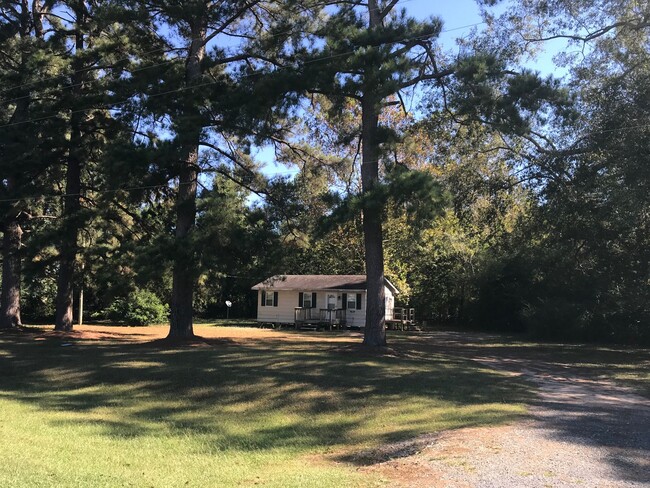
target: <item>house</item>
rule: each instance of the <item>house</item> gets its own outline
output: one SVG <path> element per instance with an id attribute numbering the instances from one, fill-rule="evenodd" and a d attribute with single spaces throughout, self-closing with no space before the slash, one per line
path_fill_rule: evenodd
<path id="1" fill-rule="evenodd" d="M 317 327 L 323 325 L 360 328 L 365 326 L 367 296 L 365 275 L 276 275 L 255 285 L 251 288 L 258 291 L 257 308 L 257 321 L 263 323 L 286 324 Z M 386 320 L 392 320 L 394 309 L 394 298 L 399 292 L 386 278 L 385 283 Z"/>

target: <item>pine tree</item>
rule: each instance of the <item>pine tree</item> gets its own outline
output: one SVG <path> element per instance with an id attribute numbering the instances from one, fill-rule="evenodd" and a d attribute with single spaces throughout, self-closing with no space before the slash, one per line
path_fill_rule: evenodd
<path id="1" fill-rule="evenodd" d="M 75 282 L 79 277 L 76 270 L 79 251 L 79 231 L 87 224 L 91 212 L 93 183 L 101 173 L 102 152 L 111 133 L 120 122 L 109 110 L 115 106 L 123 106 L 125 100 L 117 97 L 130 97 L 123 87 L 129 84 L 130 69 L 140 57 L 141 49 L 138 40 L 133 41 L 133 21 L 138 19 L 137 14 L 123 7 L 122 2 L 88 2 L 81 0 L 69 0 L 61 3 L 58 8 L 67 14 L 55 27 L 58 36 L 64 39 L 68 50 L 60 57 L 66 68 L 66 76 L 60 88 L 61 95 L 57 110 L 66 124 L 67 139 L 64 150 L 63 165 L 65 169 L 65 191 L 58 246 L 59 256 L 55 321 L 55 330 L 69 331 L 73 326 L 72 306 Z"/>
<path id="2" fill-rule="evenodd" d="M 273 108 L 281 93 L 278 80 L 266 85 L 264 76 L 275 64 L 274 59 L 280 55 L 284 41 L 300 35 L 299 22 L 292 29 L 290 20 L 296 11 L 294 1 L 270 2 L 241 0 L 229 2 L 193 1 L 178 5 L 160 1 L 140 2 L 150 13 L 164 20 L 165 28 L 159 30 L 160 39 L 169 44 L 180 41 L 182 46 L 177 50 L 182 53 L 176 60 L 176 71 L 167 75 L 163 85 L 169 92 L 169 97 L 150 99 L 147 107 L 154 116 L 167 116 L 171 122 L 166 129 L 174 135 L 171 144 L 175 160 L 168 167 L 170 177 L 177 178 L 173 257 L 173 278 L 169 337 L 177 339 L 193 338 L 193 295 L 198 272 L 194 233 L 196 222 L 196 199 L 201 171 L 207 168 L 233 168 L 243 176 L 237 180 L 256 178 L 254 165 L 247 153 L 252 143 L 264 140 L 264 133 L 275 129 L 277 119 Z"/>
<path id="3" fill-rule="evenodd" d="M 40 188 L 44 171 L 45 133 L 50 124 L 34 125 L 30 119 L 39 117 L 47 104 L 47 85 L 39 82 L 39 77 L 49 75 L 56 65 L 51 54 L 57 41 L 45 41 L 43 22 L 51 7 L 51 2 L 43 3 L 37 0 L 30 4 L 26 2 L 4 2 L 0 8 L 0 44 L 2 48 L 0 59 L 0 79 L 4 88 L 0 96 L 1 121 L 3 125 L 0 129 L 0 171 L 3 176 L 0 192 L 3 200 L 0 208 L 3 237 L 2 258 L 3 264 L 0 303 L 0 329 L 21 325 L 21 292 L 23 232 L 23 222 L 30 218 L 29 207 Z"/>
<path id="4" fill-rule="evenodd" d="M 407 17 L 405 11 L 396 9 L 398 1 L 369 0 L 368 2 L 345 2 L 320 31 L 326 44 L 325 48 L 316 51 L 311 60 L 307 60 L 305 70 L 318 78 L 310 90 L 327 95 L 342 107 L 345 99 L 353 99 L 361 109 L 359 136 L 362 154 L 361 174 L 363 203 L 363 227 L 368 298 L 364 334 L 364 344 L 371 347 L 386 345 L 384 291 L 384 258 L 382 221 L 384 206 L 381 196 L 380 163 L 383 156 L 382 147 L 396 136 L 379 122 L 382 111 L 393 103 L 402 90 L 409 89 L 422 82 L 439 80 L 450 75 L 453 71 L 437 69 L 432 44 L 439 34 L 442 23 L 437 19 L 425 22 L 419 22 Z"/>

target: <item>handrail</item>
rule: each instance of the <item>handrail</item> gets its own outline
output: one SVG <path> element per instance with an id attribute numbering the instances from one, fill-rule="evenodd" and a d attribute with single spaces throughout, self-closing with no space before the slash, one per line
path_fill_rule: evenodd
<path id="1" fill-rule="evenodd" d="M 387 309 L 386 313 L 387 317 L 392 317 L 388 320 L 393 320 L 406 322 L 413 323 L 415 322 L 415 308 L 401 307 L 395 307 L 391 309 Z"/>

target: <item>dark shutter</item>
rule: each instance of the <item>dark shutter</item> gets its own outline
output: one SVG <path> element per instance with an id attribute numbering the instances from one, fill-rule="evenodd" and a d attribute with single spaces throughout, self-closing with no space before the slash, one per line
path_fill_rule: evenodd
<path id="1" fill-rule="evenodd" d="M 312 295 L 312 301 L 311 306 L 312 308 L 316 308 L 317 304 L 316 306 L 317 293 L 315 292 L 313 292 Z"/>
<path id="2" fill-rule="evenodd" d="M 362 297 L 361 293 L 357 293 L 356 296 L 356 308 L 357 310 L 361 310 L 362 304 Z"/>
<path id="3" fill-rule="evenodd" d="M 347 309 L 347 293 L 343 293 L 342 296 L 342 307 L 343 309 Z"/>
<path id="4" fill-rule="evenodd" d="M 298 307 L 302 308 L 304 304 L 304 301 L 303 292 L 299 292 L 298 301 Z"/>
<path id="5" fill-rule="evenodd" d="M 278 292 L 274 292 L 273 302 L 273 306 L 276 307 L 278 306 Z"/>
<path id="6" fill-rule="evenodd" d="M 266 291 L 262 290 L 261 291 L 261 306 L 266 306 Z"/>

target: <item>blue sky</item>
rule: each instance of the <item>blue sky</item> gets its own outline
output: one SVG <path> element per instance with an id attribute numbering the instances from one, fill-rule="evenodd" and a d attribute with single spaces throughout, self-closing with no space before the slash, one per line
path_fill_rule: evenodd
<path id="1" fill-rule="evenodd" d="M 453 51 L 456 44 L 456 39 L 468 34 L 475 27 L 480 29 L 482 20 L 476 0 L 401 0 L 398 5 L 406 9 L 409 15 L 418 19 L 426 19 L 433 16 L 441 18 L 443 22 L 443 32 L 440 38 L 443 47 Z M 562 47 L 557 43 L 553 46 L 549 46 L 547 50 L 539 55 L 537 59 L 527 62 L 525 66 L 546 75 L 551 74 L 558 76 L 564 75 L 565 71 L 556 69 L 552 61 L 552 57 L 555 52 Z M 281 175 L 285 176 L 297 173 L 298 169 L 290 169 L 283 165 L 278 165 L 273 162 L 273 151 L 269 148 L 262 148 L 257 156 L 260 160 L 266 162 L 263 172 L 269 176 Z"/>
<path id="2" fill-rule="evenodd" d="M 453 29 L 479 22 L 482 20 L 476 2 L 473 0 L 403 0 L 400 3 L 407 11 L 412 16 L 419 19 L 423 19 L 434 16 L 439 17 L 444 21 L 444 30 Z M 462 31 L 455 31 L 444 36 L 446 38 L 455 38 L 454 34 L 462 34 Z"/>
<path id="3" fill-rule="evenodd" d="M 441 39 L 445 45 L 451 48 L 455 45 L 455 39 L 469 32 L 472 27 L 463 27 L 478 23 L 482 20 L 475 0 L 401 0 L 399 4 L 407 10 L 408 14 L 418 19 L 425 19 L 434 16 L 440 17 L 444 23 L 443 30 L 452 30 L 442 34 Z M 296 173 L 298 169 L 292 170 L 283 165 L 277 165 L 273 163 L 273 151 L 269 148 L 264 148 L 258 154 L 259 159 L 266 162 L 263 172 L 269 176 L 276 175 L 287 175 Z"/>
<path id="4" fill-rule="evenodd" d="M 450 31 L 441 35 L 441 39 L 444 45 L 449 48 L 454 47 L 455 39 L 468 33 L 471 28 L 462 28 L 466 26 L 482 22 L 476 0 L 403 0 L 399 3 L 415 18 L 422 19 L 433 16 L 440 17 L 444 23 L 443 30 Z M 558 40 L 559 41 L 546 43 L 544 50 L 537 58 L 526 63 L 526 67 L 536 70 L 545 75 L 552 74 L 556 76 L 562 76 L 567 72 L 555 66 L 551 60 L 554 54 L 565 47 L 566 41 Z M 491 9 L 491 13 L 500 14 L 508 2 L 504 2 L 498 6 Z"/>

